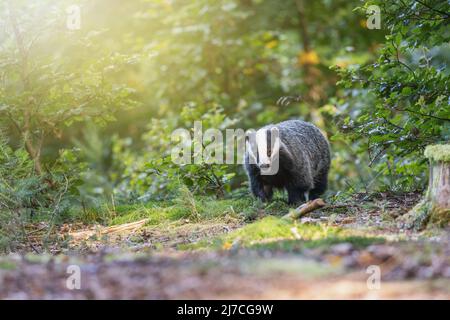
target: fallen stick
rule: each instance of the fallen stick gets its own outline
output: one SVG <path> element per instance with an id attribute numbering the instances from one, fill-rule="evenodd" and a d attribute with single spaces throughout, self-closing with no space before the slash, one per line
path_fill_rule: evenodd
<path id="1" fill-rule="evenodd" d="M 323 199 L 319 198 L 314 200 L 313 200 L 303 204 L 294 210 L 293 210 L 284 216 L 282 217 L 285 219 L 292 219 L 294 220 L 299 218 L 307 214 L 308 213 L 320 208 L 324 207 L 326 204 Z"/>

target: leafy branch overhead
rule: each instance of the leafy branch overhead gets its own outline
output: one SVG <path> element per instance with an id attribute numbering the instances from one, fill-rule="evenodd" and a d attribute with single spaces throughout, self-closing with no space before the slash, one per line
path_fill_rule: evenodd
<path id="1" fill-rule="evenodd" d="M 448 60 L 450 35 L 448 31 L 449 7 L 445 1 L 437 2 L 432 7 L 425 2 L 411 0 L 395 2 L 371 1 L 365 5 L 377 4 L 382 8 L 381 14 L 384 26 L 389 32 L 384 45 L 379 51 L 379 56 L 376 61 L 351 69 L 336 69 L 343 78 L 339 83 L 346 88 L 360 88 L 356 92 L 356 99 L 361 100 L 368 96 L 373 98 L 366 100 L 361 113 L 346 118 L 343 124 L 347 130 L 351 128 L 353 137 L 366 137 L 369 151 L 374 161 L 386 153 L 401 157 L 410 156 L 420 158 L 426 145 L 438 142 L 447 141 L 450 137 L 450 109 Z"/>
<path id="2" fill-rule="evenodd" d="M 41 161 L 41 153 L 47 137 L 51 136 L 62 137 L 62 129 L 78 121 L 92 120 L 99 124 L 104 124 L 114 119 L 115 110 L 127 109 L 137 105 L 133 98 L 134 90 L 125 84 L 112 81 L 111 74 L 117 73 L 122 68 L 135 63 L 135 57 L 109 52 L 102 49 L 97 40 L 101 37 L 101 33 L 75 33 L 60 27 L 64 22 L 64 17 L 59 16 L 56 10 L 41 11 L 37 21 L 45 21 L 44 25 L 38 28 L 35 25 L 37 17 L 29 13 L 35 13 L 31 4 L 7 2 L 1 12 L 1 20 L 5 22 L 5 27 L 0 30 L 3 44 L 0 48 L 0 56 L 2 61 L 0 91 L 2 123 L 7 125 L 21 137 L 28 153 L 33 160 L 38 174 L 44 173 Z M 55 46 L 65 38 L 64 45 Z M 65 9 L 62 2 L 59 11 Z"/>

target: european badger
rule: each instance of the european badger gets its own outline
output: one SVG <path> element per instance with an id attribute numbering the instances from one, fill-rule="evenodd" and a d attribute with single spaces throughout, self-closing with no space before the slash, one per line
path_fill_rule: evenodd
<path id="1" fill-rule="evenodd" d="M 295 204 L 308 199 L 315 199 L 325 192 L 327 185 L 328 173 L 330 166 L 330 151 L 328 142 L 318 128 L 312 124 L 299 120 L 289 120 L 273 125 L 268 125 L 258 130 L 253 141 L 247 137 L 245 160 L 245 166 L 250 182 L 251 193 L 265 202 L 271 200 L 273 193 L 273 188 L 286 189 L 288 194 L 288 204 Z M 272 166 L 279 167 L 275 174 L 266 174 Z"/>

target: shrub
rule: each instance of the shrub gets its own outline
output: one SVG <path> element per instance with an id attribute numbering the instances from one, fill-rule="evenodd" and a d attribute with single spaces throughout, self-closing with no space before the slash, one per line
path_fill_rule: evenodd
<path id="1" fill-rule="evenodd" d="M 426 145 L 449 140 L 450 134 L 449 78 L 447 57 L 450 50 L 448 43 L 450 36 L 448 30 L 448 5 L 445 1 L 429 3 L 409 0 L 399 2 L 369 1 L 363 9 L 374 4 L 380 6 L 383 26 L 388 32 L 384 45 L 379 51 L 378 59 L 369 63 L 346 68 L 336 68 L 342 77 L 340 85 L 348 89 L 344 105 L 353 104 L 353 109 L 342 120 L 342 129 L 353 138 L 364 142 L 361 146 L 361 151 L 369 153 L 371 163 L 378 163 L 376 169 L 387 176 L 384 182 L 392 189 L 402 189 L 422 186 L 426 165 L 423 152 Z"/>

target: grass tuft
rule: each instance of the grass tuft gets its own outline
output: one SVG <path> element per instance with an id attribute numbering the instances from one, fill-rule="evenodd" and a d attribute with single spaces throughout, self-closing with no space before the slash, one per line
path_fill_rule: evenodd
<path id="1" fill-rule="evenodd" d="M 251 198 L 233 199 L 226 199 L 218 200 L 214 198 L 206 197 L 192 197 L 192 195 L 184 195 L 189 198 L 187 202 L 178 200 L 171 202 L 151 202 L 144 205 L 135 205 L 119 206 L 116 208 L 115 217 L 111 219 L 110 225 L 114 225 L 128 223 L 147 218 L 149 219 L 148 225 L 157 225 L 166 222 L 171 222 L 182 219 L 188 219 L 197 222 L 203 220 L 209 220 L 227 216 L 241 217 L 244 219 L 247 214 L 247 210 L 253 206 L 253 201 Z"/>

